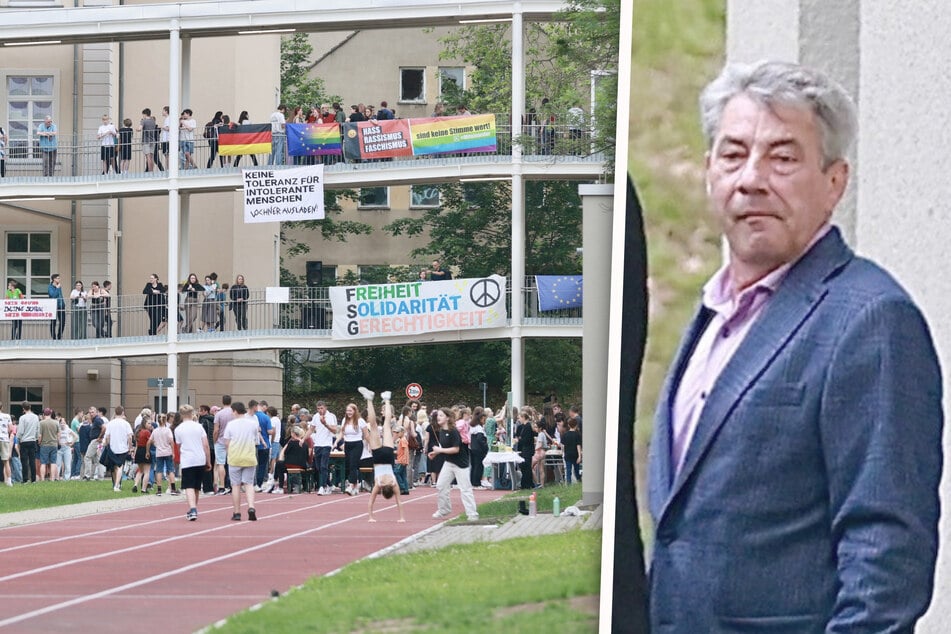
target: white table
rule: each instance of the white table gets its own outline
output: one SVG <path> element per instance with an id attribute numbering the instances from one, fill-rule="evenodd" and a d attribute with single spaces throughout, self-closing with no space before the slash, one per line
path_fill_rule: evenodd
<path id="1" fill-rule="evenodd" d="M 520 454 L 514 451 L 507 452 L 489 452 L 483 461 L 483 465 L 492 465 L 493 471 L 493 484 L 499 480 L 500 470 L 503 465 L 513 465 L 509 470 L 509 474 L 512 485 L 512 490 L 516 490 L 516 478 L 515 476 L 516 470 L 514 466 L 524 462 Z"/>

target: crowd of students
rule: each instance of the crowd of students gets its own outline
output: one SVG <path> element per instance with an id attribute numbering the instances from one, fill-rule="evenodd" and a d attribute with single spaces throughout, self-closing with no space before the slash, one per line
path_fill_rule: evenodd
<path id="1" fill-rule="evenodd" d="M 323 400 L 316 403 L 313 412 L 295 403 L 284 418 L 264 400 L 235 401 L 225 394 L 220 406 L 183 406 L 177 411 L 155 413 L 144 407 L 130 423 L 122 406 L 115 407 L 110 420 L 106 407 L 77 408 L 70 422 L 46 407 L 39 418 L 29 403 L 22 403 L 23 413 L 15 423 L 0 407 L 0 449 L 6 486 L 48 480 L 111 480 L 115 492 L 121 491 L 124 478 L 132 480 L 133 493 L 188 495 L 188 520 L 196 520 L 198 495 L 232 495 L 235 520 L 241 520 L 240 495 L 246 494 L 250 520 L 256 520 L 255 494 L 301 493 L 310 480 L 317 495 L 345 494 L 355 496 L 368 491 L 371 521 L 376 497 L 395 498 L 402 518 L 401 498 L 417 487 L 429 486 L 438 488 L 437 519 L 451 513 L 450 489 L 457 484 L 468 519 L 477 519 L 473 488 L 493 488 L 491 469 L 483 464 L 488 453 L 509 443 L 505 406 L 497 417 L 490 408 L 465 406 L 436 407 L 411 399 L 396 413 L 388 391 L 382 392 L 381 423 L 378 417 L 372 391 L 361 387 L 363 408 L 351 401 L 338 419 Z M 562 448 L 567 481 L 581 477 L 581 415 L 575 405 L 566 414 L 554 403 L 545 406 L 540 417 L 533 407 L 513 408 L 515 449 L 523 455 L 521 488 L 531 488 L 545 484 L 544 458 L 549 447 Z M 342 453 L 342 473 L 331 474 L 331 455 Z"/>

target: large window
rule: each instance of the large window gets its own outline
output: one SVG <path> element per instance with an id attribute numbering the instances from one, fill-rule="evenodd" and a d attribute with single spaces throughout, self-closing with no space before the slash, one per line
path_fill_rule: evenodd
<path id="1" fill-rule="evenodd" d="M 26 294 L 34 297 L 47 296 L 51 272 L 52 237 L 50 232 L 6 232 L 5 237 L 6 253 L 4 287 L 7 280 L 13 279 Z"/>
<path id="2" fill-rule="evenodd" d="M 410 192 L 410 208 L 435 208 L 439 206 L 440 199 L 438 186 L 433 185 L 412 185 Z"/>
<path id="3" fill-rule="evenodd" d="M 360 188 L 359 209 L 380 209 L 389 207 L 389 192 L 388 187 L 372 187 L 368 188 Z"/>
<path id="4" fill-rule="evenodd" d="M 52 75 L 7 75 L 5 84 L 7 108 L 6 118 L 8 122 L 9 144 L 8 158 L 39 158 L 39 141 L 35 134 L 36 129 L 46 116 L 52 117 L 54 112 L 54 79 Z"/>
<path id="5" fill-rule="evenodd" d="M 40 385 L 10 385 L 8 388 L 8 393 L 9 413 L 15 422 L 23 413 L 22 403 L 27 402 L 31 404 L 33 412 L 38 413 L 42 411 L 43 407 L 43 402 L 44 388 Z"/>
<path id="6" fill-rule="evenodd" d="M 425 68 L 400 68 L 400 102 L 421 103 L 425 103 Z"/>

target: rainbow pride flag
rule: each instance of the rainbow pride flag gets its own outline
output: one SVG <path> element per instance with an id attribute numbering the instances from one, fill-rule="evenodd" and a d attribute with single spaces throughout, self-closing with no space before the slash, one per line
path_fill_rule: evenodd
<path id="1" fill-rule="evenodd" d="M 338 155 L 342 154 L 340 127 L 336 122 L 327 124 L 286 124 L 286 130 L 289 156 Z"/>
<path id="2" fill-rule="evenodd" d="M 480 115 L 410 119 L 413 155 L 422 155 L 444 153 L 496 152 L 496 129 L 495 116 L 491 114 Z"/>

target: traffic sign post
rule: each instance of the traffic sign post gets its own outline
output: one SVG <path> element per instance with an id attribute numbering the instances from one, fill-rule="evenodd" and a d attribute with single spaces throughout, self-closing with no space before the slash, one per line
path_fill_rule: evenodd
<path id="1" fill-rule="evenodd" d="M 416 383 L 411 383 L 406 386 L 405 392 L 407 397 L 412 400 L 417 400 L 421 397 L 423 393 L 423 389 L 420 384 Z"/>
<path id="2" fill-rule="evenodd" d="M 159 398 L 158 413 L 164 411 L 164 391 L 168 388 L 174 387 L 174 378 L 166 378 L 160 377 L 158 378 L 147 378 L 147 386 L 150 388 L 158 388 Z"/>

